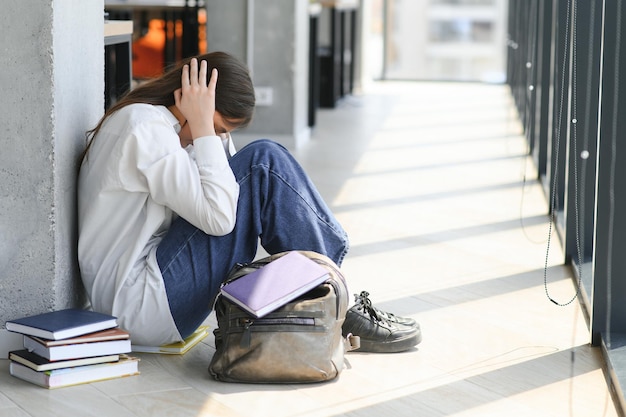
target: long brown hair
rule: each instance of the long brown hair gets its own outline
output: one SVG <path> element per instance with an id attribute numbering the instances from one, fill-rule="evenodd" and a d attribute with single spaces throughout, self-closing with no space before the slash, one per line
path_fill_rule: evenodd
<path id="1" fill-rule="evenodd" d="M 209 78 L 213 68 L 217 68 L 219 76 L 216 88 L 215 108 L 227 122 L 238 127 L 245 127 L 251 122 L 255 104 L 255 97 L 253 85 L 247 67 L 235 58 L 224 52 L 214 52 L 197 56 L 198 61 L 206 60 L 208 65 L 207 76 Z M 105 120 L 113 113 L 130 104 L 141 103 L 156 105 L 170 106 L 175 105 L 174 91 L 181 88 L 181 73 L 183 65 L 188 64 L 192 57 L 181 60 L 175 67 L 168 70 L 160 77 L 140 85 L 129 92 L 107 110 L 94 129 L 87 131 L 88 144 L 84 154 L 86 154 L 90 146 Z"/>

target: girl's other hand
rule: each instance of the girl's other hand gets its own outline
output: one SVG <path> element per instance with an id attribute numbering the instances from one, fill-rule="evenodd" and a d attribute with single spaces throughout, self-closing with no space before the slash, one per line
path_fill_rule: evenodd
<path id="1" fill-rule="evenodd" d="M 212 70 L 210 79 L 207 85 L 207 70 L 208 66 L 207 62 L 203 60 L 198 67 L 197 58 L 193 58 L 190 63 L 183 66 L 181 77 L 181 88 L 174 92 L 176 106 L 186 119 L 189 125 L 193 139 L 204 136 L 216 136 L 214 124 L 215 106 L 215 93 L 218 75 L 217 68 Z"/>

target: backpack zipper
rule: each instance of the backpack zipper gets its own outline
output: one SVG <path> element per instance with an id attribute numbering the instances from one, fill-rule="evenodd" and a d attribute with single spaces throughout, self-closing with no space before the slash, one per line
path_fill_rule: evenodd
<path id="1" fill-rule="evenodd" d="M 315 318 L 311 317 L 288 317 L 266 318 L 253 318 L 245 317 L 237 319 L 237 327 L 243 328 L 240 344 L 241 349 L 249 349 L 251 342 L 252 326 L 269 326 L 284 325 L 302 327 L 302 329 L 292 331 L 324 331 L 324 326 L 315 326 Z M 256 331 L 264 331 L 260 329 Z"/>

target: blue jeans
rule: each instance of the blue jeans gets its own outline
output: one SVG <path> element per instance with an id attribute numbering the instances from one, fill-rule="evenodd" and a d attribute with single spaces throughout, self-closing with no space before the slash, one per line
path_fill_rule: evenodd
<path id="1" fill-rule="evenodd" d="M 269 140 L 258 140 L 244 147 L 230 159 L 230 165 L 240 186 L 236 223 L 233 231 L 226 236 L 211 236 L 196 228 L 182 218 L 176 219 L 157 249 L 157 260 L 164 279 L 170 309 L 177 327 L 183 338 L 187 337 L 204 321 L 211 311 L 211 303 L 231 268 L 237 263 L 247 263 L 255 258 L 259 240 L 264 249 L 271 254 L 289 250 L 309 250 L 324 254 L 340 265 L 348 251 L 348 238 L 305 172 L 285 148 Z"/>

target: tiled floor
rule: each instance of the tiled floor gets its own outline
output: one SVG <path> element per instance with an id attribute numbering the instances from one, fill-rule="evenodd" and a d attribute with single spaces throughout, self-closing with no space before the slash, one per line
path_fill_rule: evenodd
<path id="1" fill-rule="evenodd" d="M 425 340 L 416 349 L 400 354 L 348 354 L 349 366 L 335 382 L 312 385 L 245 385 L 214 382 L 207 372 L 213 342 L 212 337 L 182 357 L 141 354 L 140 376 L 48 391 L 10 377 L 6 360 L 0 361 L 0 416 L 296 416 L 301 417 L 324 416 L 566 416 L 597 417 L 618 415 L 608 390 L 599 349 L 590 347 L 585 319 L 577 303 L 559 308 L 546 299 L 544 277 L 548 226 L 544 196 L 524 155 L 526 150 L 506 87 L 494 85 L 406 83 L 374 83 L 363 96 L 346 98 L 336 110 L 320 110 L 311 142 L 296 153 L 351 236 L 352 249 L 343 266 L 353 293 L 367 288 L 379 307 L 416 318 L 422 325 Z M 569 269 L 560 265 L 563 256 L 555 242 L 549 254 L 546 278 L 549 295 L 558 300 L 568 300 L 574 291 Z"/>

